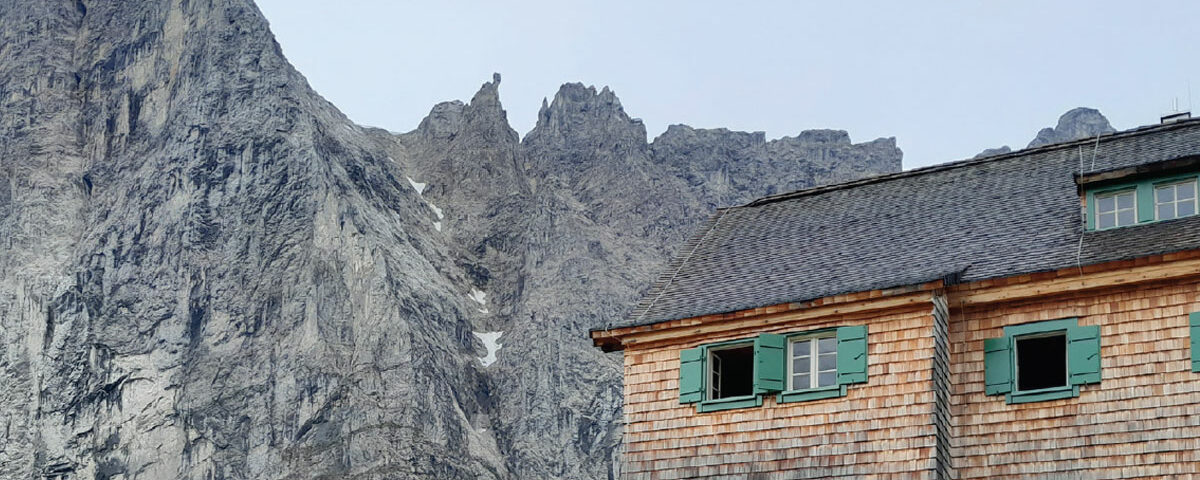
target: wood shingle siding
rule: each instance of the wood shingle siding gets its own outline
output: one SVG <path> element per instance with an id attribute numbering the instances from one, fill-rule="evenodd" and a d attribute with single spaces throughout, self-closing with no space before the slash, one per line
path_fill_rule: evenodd
<path id="1" fill-rule="evenodd" d="M 714 337 L 668 346 L 629 346 L 625 351 L 625 426 L 622 476 L 629 479 L 708 478 L 935 478 L 935 398 L 932 385 L 934 348 L 932 306 L 927 302 L 886 312 L 871 319 L 868 340 L 869 383 L 852 386 L 845 397 L 783 404 L 777 404 L 774 394 L 766 397 L 761 407 L 698 414 L 694 405 L 679 405 L 678 372 L 680 351 L 704 343 L 754 337 L 745 333 Z M 791 333 L 854 324 L 864 319 L 853 315 L 833 315 L 815 319 L 803 319 L 773 323 L 755 332 Z"/>
<path id="2" fill-rule="evenodd" d="M 951 403 L 954 465 L 958 478 L 1027 478 L 1038 474 L 1050 478 L 1177 478 L 1200 474 L 1200 374 L 1192 373 L 1188 317 L 1191 312 L 1200 311 L 1200 282 L 1195 279 L 1121 288 L 977 307 L 957 308 L 951 303 Z M 1000 336 L 1004 326 L 1076 316 L 1080 325 L 1099 325 L 1103 341 L 1101 350 L 1102 382 L 1081 387 L 1080 397 L 1021 404 L 1006 404 L 1002 396 L 985 396 L 983 389 L 983 339 Z"/>

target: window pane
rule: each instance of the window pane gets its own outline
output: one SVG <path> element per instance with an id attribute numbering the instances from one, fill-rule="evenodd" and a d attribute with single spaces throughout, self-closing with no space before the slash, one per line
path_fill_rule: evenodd
<path id="1" fill-rule="evenodd" d="M 1196 182 L 1189 182 L 1178 186 L 1176 193 L 1177 199 L 1190 199 L 1195 197 L 1195 193 Z"/>
<path id="2" fill-rule="evenodd" d="M 1017 378 L 1016 385 L 1018 391 L 1036 390 L 1046 388 L 1069 386 L 1067 371 L 1067 341 L 1065 333 L 1056 335 L 1016 339 L 1016 372 Z"/>
<path id="3" fill-rule="evenodd" d="M 1173 203 L 1167 203 L 1158 205 L 1157 210 L 1157 218 L 1160 220 L 1165 220 L 1175 218 L 1175 211 Z"/>
<path id="4" fill-rule="evenodd" d="M 1180 217 L 1184 216 L 1195 215 L 1195 200 L 1191 200 L 1178 204 L 1178 214 Z"/>
<path id="5" fill-rule="evenodd" d="M 1166 203 L 1170 202 L 1174 200 L 1174 190 L 1173 186 L 1164 186 L 1155 188 L 1156 200 L 1159 203 Z"/>
<path id="6" fill-rule="evenodd" d="M 797 390 L 811 388 L 811 378 L 809 374 L 802 374 L 793 376 L 792 388 Z"/>
<path id="7" fill-rule="evenodd" d="M 836 383 L 836 372 L 827 372 L 825 373 L 820 373 L 818 377 L 818 387 L 831 386 Z"/>
<path id="8" fill-rule="evenodd" d="M 831 338 L 823 338 L 819 339 L 819 353 L 827 353 L 836 352 L 836 338 L 829 337 Z"/>
<path id="9" fill-rule="evenodd" d="M 809 372 L 811 363 L 808 356 L 793 359 L 792 368 L 792 372 L 795 374 Z"/>
<path id="10" fill-rule="evenodd" d="M 1134 194 L 1131 192 L 1128 192 L 1117 195 L 1117 203 L 1118 209 L 1128 209 L 1133 208 L 1134 204 Z"/>
<path id="11" fill-rule="evenodd" d="M 821 354 L 818 359 L 818 370 L 831 370 L 836 369 L 836 354 Z"/>
<path id="12" fill-rule="evenodd" d="M 1101 229 L 1114 227 L 1116 218 L 1115 214 L 1111 213 L 1107 213 L 1098 215 L 1097 224 L 1097 228 Z"/>
<path id="13" fill-rule="evenodd" d="M 1135 223 L 1135 215 L 1133 210 L 1123 210 L 1118 212 L 1117 224 L 1118 226 L 1131 225 Z"/>
<path id="14" fill-rule="evenodd" d="M 802 340 L 792 343 L 792 352 L 793 356 L 805 356 L 809 355 L 811 343 L 807 340 Z"/>
<path id="15" fill-rule="evenodd" d="M 1114 197 L 1110 196 L 1106 197 L 1096 197 L 1097 204 L 1097 208 L 1099 212 L 1110 212 L 1115 210 L 1115 202 Z"/>

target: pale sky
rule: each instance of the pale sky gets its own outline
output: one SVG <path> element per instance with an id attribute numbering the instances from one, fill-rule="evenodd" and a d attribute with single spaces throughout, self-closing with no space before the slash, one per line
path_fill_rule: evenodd
<path id="1" fill-rule="evenodd" d="M 500 94 L 511 125 L 523 136 L 533 127 L 542 97 L 552 97 L 562 83 L 577 82 L 614 89 L 628 114 L 644 120 L 650 140 L 678 122 L 696 127 L 766 132 L 768 139 L 818 128 L 846 129 L 854 142 L 894 136 L 903 152 L 905 169 L 967 158 L 984 149 L 1004 145 L 1022 149 L 1042 127 L 1053 126 L 1061 114 L 1077 105 L 1099 108 L 1119 130 L 1155 123 L 1175 106 L 1187 110 L 1191 88 L 1200 101 L 1200 56 L 1197 51 L 1200 2 L 1058 1 L 852 2 L 568 1 L 498 1 L 257 0 L 285 53 L 316 90 L 358 123 L 401 132 L 413 129 L 437 101 L 468 99 L 497 71 L 503 75 Z"/>

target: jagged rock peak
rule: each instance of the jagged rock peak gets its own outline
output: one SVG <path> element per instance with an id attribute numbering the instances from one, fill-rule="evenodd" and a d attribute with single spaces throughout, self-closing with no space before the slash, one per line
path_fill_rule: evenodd
<path id="1" fill-rule="evenodd" d="M 644 132 L 644 127 L 640 119 L 632 118 L 627 115 L 615 93 L 605 86 L 598 92 L 594 86 L 585 86 L 578 82 L 563 84 L 548 105 L 544 102 L 539 112 L 537 124 L 534 129 L 548 129 L 554 131 L 568 130 L 583 125 L 606 124 L 610 123 L 635 125 Z"/>
<path id="2" fill-rule="evenodd" d="M 1037 136 L 1026 147 L 1030 148 L 1080 139 L 1106 133 L 1111 133 L 1116 131 L 1105 117 L 1097 109 L 1082 107 L 1077 107 L 1063 114 L 1059 119 L 1056 128 L 1045 128 L 1038 132 Z"/>
<path id="3" fill-rule="evenodd" d="M 476 108 L 486 106 L 493 106 L 499 108 L 500 104 L 498 88 L 501 80 L 500 73 L 493 73 L 493 82 L 485 82 L 473 97 L 471 101 L 471 106 Z"/>
<path id="4" fill-rule="evenodd" d="M 423 138 L 447 140 L 453 138 L 466 130 L 480 133 L 490 140 L 495 139 L 499 135 L 515 142 L 517 138 L 516 132 L 512 130 L 507 121 L 507 116 L 500 100 L 498 88 L 501 78 L 499 73 L 494 73 L 492 82 L 485 82 L 473 96 L 469 104 L 456 100 L 438 103 L 431 110 L 428 116 L 423 119 L 414 133 Z"/>

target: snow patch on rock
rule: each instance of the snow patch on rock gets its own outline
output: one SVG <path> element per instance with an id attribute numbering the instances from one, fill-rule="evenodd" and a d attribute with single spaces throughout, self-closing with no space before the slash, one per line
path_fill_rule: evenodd
<path id="1" fill-rule="evenodd" d="M 504 332 L 502 331 L 494 332 L 472 332 L 484 345 L 487 351 L 486 357 L 478 357 L 483 366 L 488 367 L 497 361 L 497 352 L 503 346 L 498 341 Z"/>
<path id="2" fill-rule="evenodd" d="M 412 187 L 416 190 L 419 195 L 422 194 L 427 184 L 425 183 L 420 183 L 411 178 L 406 176 L 406 178 Z"/>

